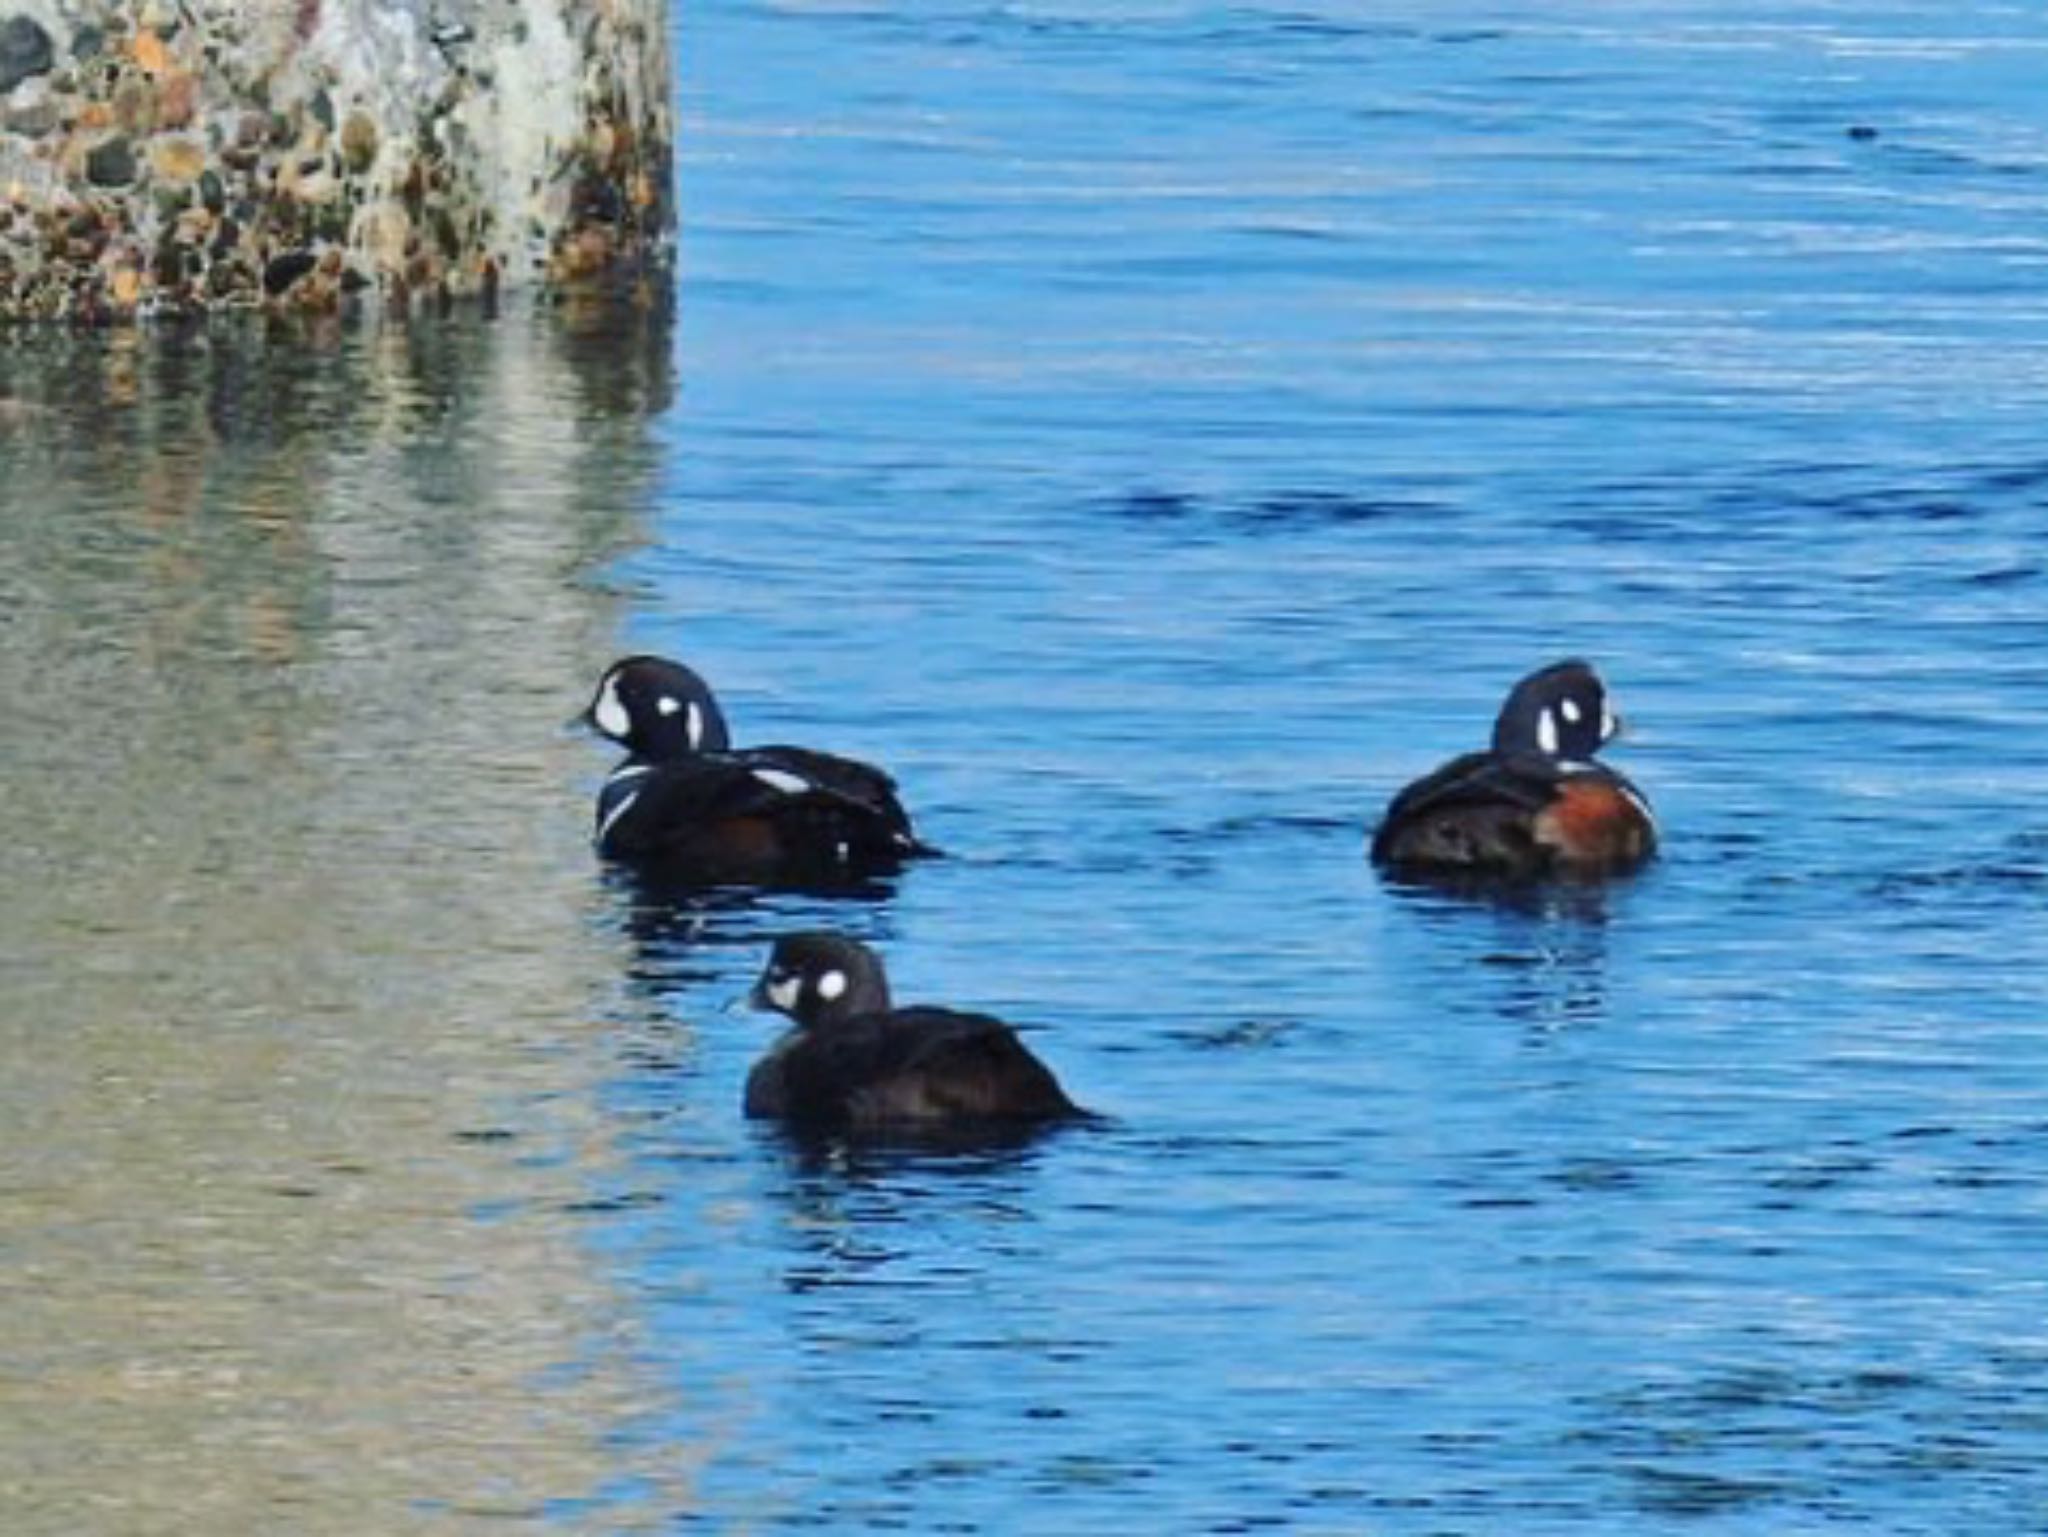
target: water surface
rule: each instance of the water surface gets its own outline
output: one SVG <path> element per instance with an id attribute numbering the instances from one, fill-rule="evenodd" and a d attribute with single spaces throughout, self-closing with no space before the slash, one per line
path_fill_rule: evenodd
<path id="1" fill-rule="evenodd" d="M 2012 1533 L 2048 1511 L 2048 1113 L 2048 738 L 2043 121 L 2033 18 L 1999 6 L 1604 6 L 762 5 L 717 0 L 682 13 L 684 273 L 674 335 L 545 316 L 266 346 L 89 342 L 0 353 L 6 520 L 6 946 L 6 1476 L 33 1530 L 144 1530 L 166 1501 L 209 1499 L 216 1526 L 686 1530 Z M 861 899 L 676 897 L 595 870 L 581 839 L 604 754 L 558 731 L 608 654 L 672 651 L 712 678 L 742 741 L 798 740 L 886 762 L 943 859 Z M 739 1083 L 771 1028 L 736 1005 L 775 932 L 823 923 L 878 943 L 904 996 L 1007 1013 L 1108 1125 L 975 1154 L 807 1153 L 738 1118 Z M 1599 659 L 1632 726 L 1613 754 L 1657 802 L 1667 855 L 1634 883 L 1490 904 L 1382 883 L 1360 858 L 1370 820 L 1399 783 L 1479 740 L 1515 675 L 1572 651 Z"/>

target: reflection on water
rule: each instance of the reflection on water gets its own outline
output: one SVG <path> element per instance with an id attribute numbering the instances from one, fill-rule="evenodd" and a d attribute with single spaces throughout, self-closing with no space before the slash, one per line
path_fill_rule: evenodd
<path id="1" fill-rule="evenodd" d="M 271 335 L 225 327 L 164 335 L 13 335 L 1 351 L 0 687 L 14 724 L 0 739 L 0 940 L 5 959 L 0 1112 L 10 1150 L 0 1249 L 11 1255 L 0 1342 L 11 1531 L 187 1529 L 394 1530 L 406 1509 L 521 1513 L 596 1479 L 604 1433 L 638 1391 L 602 1335 L 617 1307 L 560 1229 L 532 1215 L 573 1191 L 606 1138 L 585 1100 L 587 964 L 606 964 L 584 927 L 583 816 L 560 792 L 586 765 L 560 731 L 566 689 L 609 644 L 611 601 L 572 578 L 639 533 L 653 468 L 645 426 L 671 394 L 666 323 L 613 315 L 517 314 L 498 320 Z"/>
<path id="2" fill-rule="evenodd" d="M 1566 881 L 1535 884 L 1452 877 L 1386 877 L 1384 886 L 1399 911 L 1412 916 L 1424 935 L 1436 934 L 1435 941 L 1492 930 L 1496 943 L 1469 956 L 1491 980 L 1488 1006 L 1503 1019 L 1522 1022 L 1536 1032 L 1599 1023 L 1608 1009 L 1606 932 L 1611 910 L 1631 902 L 1633 883 Z"/>
<path id="3" fill-rule="evenodd" d="M 813 926 L 832 927 L 874 943 L 886 943 L 892 931 L 889 902 L 897 891 L 897 876 L 872 877 L 815 890 L 785 887 L 771 894 L 740 887 L 710 887 L 655 871 L 607 865 L 598 876 L 611 918 L 632 949 L 623 969 L 627 982 L 653 999 L 687 997 L 691 987 L 728 976 L 735 952 L 763 958 L 777 935 L 802 916 Z"/>

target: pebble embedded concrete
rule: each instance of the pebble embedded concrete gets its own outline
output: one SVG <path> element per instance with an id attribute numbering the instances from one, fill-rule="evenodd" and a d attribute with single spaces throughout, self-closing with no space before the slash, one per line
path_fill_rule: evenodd
<path id="1" fill-rule="evenodd" d="M 523 285 L 563 291 L 663 285 L 673 250 L 671 71 L 663 0 L 286 0 L 0 0 L 0 317 L 89 323 L 247 308 L 328 311 L 367 301 L 401 308 Z"/>

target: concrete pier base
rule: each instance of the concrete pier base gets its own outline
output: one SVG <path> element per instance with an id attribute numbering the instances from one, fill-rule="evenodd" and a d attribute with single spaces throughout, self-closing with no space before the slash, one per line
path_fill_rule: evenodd
<path id="1" fill-rule="evenodd" d="M 530 284 L 562 290 L 665 282 L 672 246 L 670 69 L 664 0 L 0 0 L 0 317 L 98 321 L 257 307 L 320 311 L 360 302 L 403 305 Z"/>

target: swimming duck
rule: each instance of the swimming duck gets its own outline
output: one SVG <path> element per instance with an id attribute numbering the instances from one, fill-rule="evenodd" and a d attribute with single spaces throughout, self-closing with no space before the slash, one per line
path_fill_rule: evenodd
<path id="1" fill-rule="evenodd" d="M 1603 681 L 1591 663 L 1573 658 L 1539 669 L 1515 684 L 1497 718 L 1490 749 L 1458 756 L 1396 794 L 1371 842 L 1371 859 L 1399 871 L 1517 879 L 1616 875 L 1639 866 L 1654 853 L 1658 836 L 1648 800 L 1625 776 L 1593 759 L 1619 729 Z"/>
<path id="2" fill-rule="evenodd" d="M 1046 1066 L 1026 1048 L 1010 1025 L 992 1016 L 929 1006 L 895 1008 L 879 956 L 857 941 L 829 932 L 804 932 L 778 938 L 752 995 L 755 1005 L 783 1013 L 795 1023 L 748 1074 L 743 1111 L 750 1118 L 779 1120 L 810 1129 L 853 1131 L 947 1131 L 1044 1123 L 1083 1116 Z"/>
<path id="3" fill-rule="evenodd" d="M 764 882 L 842 877 L 891 871 L 911 857 L 935 852 L 916 838 L 889 774 L 864 762 L 788 745 L 733 749 L 727 722 L 707 683 L 693 670 L 669 659 L 642 655 L 621 659 L 605 670 L 582 720 L 629 753 L 604 780 L 596 805 L 595 845 L 605 858 L 651 865 L 706 881 Z"/>

